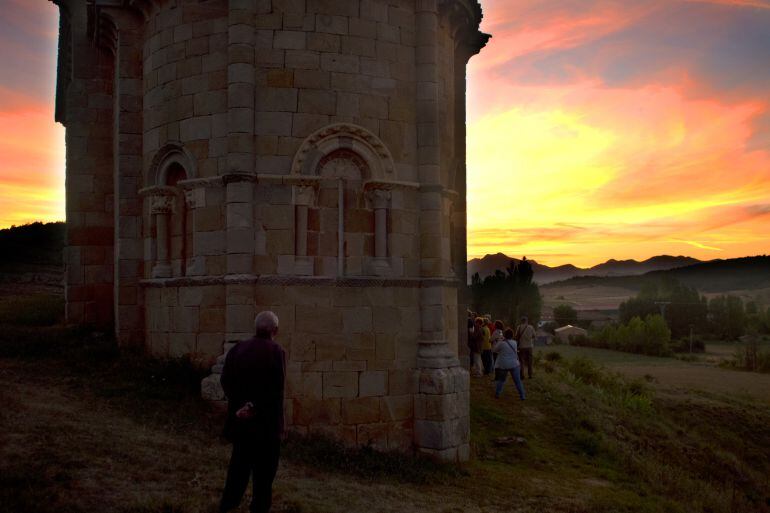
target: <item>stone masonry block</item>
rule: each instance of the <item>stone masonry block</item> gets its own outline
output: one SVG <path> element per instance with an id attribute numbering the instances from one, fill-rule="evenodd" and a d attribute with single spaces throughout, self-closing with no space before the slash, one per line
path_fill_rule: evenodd
<path id="1" fill-rule="evenodd" d="M 425 369 L 420 373 L 419 380 L 419 389 L 421 394 L 445 394 L 454 392 L 454 382 L 452 374 L 446 369 Z"/>
<path id="2" fill-rule="evenodd" d="M 359 397 L 373 397 L 386 395 L 388 390 L 388 371 L 362 371 L 359 376 Z"/>
<path id="3" fill-rule="evenodd" d="M 312 51 L 323 52 L 339 52 L 341 43 L 340 37 L 341 36 L 327 33 L 310 33 L 307 37 L 307 49 Z"/>
<path id="4" fill-rule="evenodd" d="M 372 330 L 372 309 L 369 307 L 352 307 L 342 309 L 343 327 L 343 331 L 346 333 L 368 332 Z"/>
<path id="5" fill-rule="evenodd" d="M 419 387 L 419 371 L 411 369 L 394 369 L 388 371 L 388 395 L 400 395 L 413 394 L 417 392 Z"/>
<path id="6" fill-rule="evenodd" d="M 323 53 L 321 59 L 321 69 L 325 71 L 354 74 L 359 73 L 360 67 L 360 58 L 355 55 L 349 55 L 330 53 Z"/>
<path id="7" fill-rule="evenodd" d="M 316 334 L 327 334 L 340 333 L 342 326 L 342 319 L 340 311 L 336 308 L 313 305 L 297 305 L 295 327 L 299 331 Z M 344 354 L 344 346 L 342 351 Z"/>
<path id="8" fill-rule="evenodd" d="M 371 447 L 377 450 L 387 450 L 387 435 L 388 427 L 387 423 L 373 423 L 371 424 L 362 424 L 357 426 L 357 444 L 360 446 L 366 446 Z"/>
<path id="9" fill-rule="evenodd" d="M 380 399 L 375 397 L 363 397 L 365 398 L 342 399 L 341 403 L 342 417 L 342 422 L 348 424 L 364 424 L 375 423 L 380 420 Z"/>
<path id="10" fill-rule="evenodd" d="M 228 305 L 226 308 L 226 328 L 227 332 L 232 333 L 238 332 L 241 333 L 253 333 L 254 329 L 254 320 L 257 313 L 253 305 Z"/>
<path id="11" fill-rule="evenodd" d="M 191 354 L 191 353 L 195 352 L 196 344 L 196 333 L 169 333 L 169 357 L 176 358 Z"/>
<path id="12" fill-rule="evenodd" d="M 323 373 L 323 398 L 354 398 L 358 396 L 358 372 L 332 371 Z"/>
<path id="13" fill-rule="evenodd" d="M 322 385 L 322 372 L 303 372 L 301 375 L 301 388 L 300 393 L 302 397 L 314 399 L 321 399 L 323 390 Z"/>
<path id="14" fill-rule="evenodd" d="M 269 112 L 295 112 L 297 109 L 297 90 L 292 88 L 260 88 L 257 92 L 257 98 L 256 105 L 258 111 Z"/>
<path id="15" fill-rule="evenodd" d="M 334 425 L 341 423 L 341 402 L 339 398 L 333 398 L 315 399 L 305 397 L 293 400 L 294 420 L 294 424 L 306 426 L 314 424 Z"/>
<path id="16" fill-rule="evenodd" d="M 343 35 L 348 34 L 348 17 L 344 16 L 318 14 L 316 17 L 316 29 L 318 32 L 325 33 Z"/>
<path id="17" fill-rule="evenodd" d="M 304 49 L 306 46 L 306 32 L 301 31 L 277 30 L 274 35 L 273 47 L 277 49 Z"/>
<path id="18" fill-rule="evenodd" d="M 399 308 L 395 307 L 383 306 L 378 306 L 373 309 L 373 321 L 375 333 L 397 333 L 400 329 L 400 324 L 401 320 Z"/>
<path id="19" fill-rule="evenodd" d="M 299 100 L 298 107 L 300 112 L 314 114 L 318 114 L 335 115 L 337 107 L 336 104 L 337 99 L 334 91 L 328 91 L 309 89 L 304 89 L 299 91 Z"/>
<path id="20" fill-rule="evenodd" d="M 311 70 L 315 70 L 319 69 L 320 63 L 320 58 L 318 53 L 314 51 L 296 50 L 287 50 L 285 57 L 285 64 L 287 68 Z"/>
<path id="21" fill-rule="evenodd" d="M 380 417 L 382 421 L 396 421 L 410 419 L 413 415 L 413 409 L 414 399 L 412 394 L 407 395 L 393 396 L 385 396 L 380 399 Z"/>

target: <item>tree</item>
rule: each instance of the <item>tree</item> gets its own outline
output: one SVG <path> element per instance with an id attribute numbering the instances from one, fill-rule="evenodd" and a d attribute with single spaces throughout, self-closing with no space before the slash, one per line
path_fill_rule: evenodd
<path id="1" fill-rule="evenodd" d="M 712 332 L 721 338 L 727 340 L 733 340 L 743 335 L 745 331 L 745 312 L 743 303 L 740 297 L 729 295 L 723 295 L 712 298 L 708 305 L 708 312 Z"/>
<path id="2" fill-rule="evenodd" d="M 480 313 L 490 313 L 494 319 L 500 319 L 511 325 L 515 325 L 520 317 L 527 316 L 531 322 L 536 323 L 540 317 L 542 302 L 538 286 L 533 280 L 534 273 L 531 265 L 525 258 L 519 262 L 511 261 L 509 265 L 504 271 L 496 270 L 494 274 L 481 280 L 477 272 L 472 278 L 471 289 L 473 308 Z"/>
<path id="3" fill-rule="evenodd" d="M 571 305 L 562 304 L 557 306 L 553 309 L 553 313 L 554 319 L 559 326 L 564 326 L 568 324 L 575 324 L 577 321 L 577 312 Z"/>
<path id="4" fill-rule="evenodd" d="M 660 308 L 655 302 L 653 298 L 639 296 L 630 298 L 626 301 L 622 302 L 619 307 L 619 316 L 622 323 L 629 323 L 633 317 L 638 317 L 643 320 L 649 315 L 653 315 L 660 312 Z"/>

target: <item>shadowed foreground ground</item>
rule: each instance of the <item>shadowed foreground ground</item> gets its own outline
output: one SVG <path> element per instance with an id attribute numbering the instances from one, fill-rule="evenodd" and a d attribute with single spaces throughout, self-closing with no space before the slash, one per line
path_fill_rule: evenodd
<path id="1" fill-rule="evenodd" d="M 494 401 L 487 378 L 472 381 L 472 433 L 475 461 L 459 469 L 432 465 L 392 455 L 379 456 L 371 451 L 348 452 L 321 441 L 288 443 L 275 486 L 277 512 L 463 512 L 526 511 L 588 512 L 605 511 L 770 511 L 770 416 L 766 404 L 729 396 L 627 382 L 582 359 L 565 360 L 552 354 L 540 360 L 535 381 L 527 381 L 529 401 L 516 400 L 510 383 L 502 400 Z M 0 329 L 0 510 L 18 512 L 215 512 L 229 449 L 217 437 L 221 421 L 197 398 L 196 381 L 199 376 L 182 362 L 151 363 L 129 354 L 119 358 L 109 342 L 52 328 L 48 331 Z"/>

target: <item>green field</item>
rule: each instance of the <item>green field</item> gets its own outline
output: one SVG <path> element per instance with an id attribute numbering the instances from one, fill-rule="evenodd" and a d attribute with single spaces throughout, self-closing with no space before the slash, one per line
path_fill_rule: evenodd
<path id="1" fill-rule="evenodd" d="M 694 361 L 685 361 L 675 358 L 661 358 L 595 348 L 564 345 L 550 346 L 546 351 L 555 351 L 565 357 L 585 357 L 625 376 L 631 379 L 644 379 L 661 391 L 693 392 L 715 394 L 729 401 L 730 397 L 747 398 L 770 404 L 770 375 L 753 373 L 727 369 L 718 367 L 719 362 L 732 356 L 738 346 L 737 344 L 722 343 L 706 345 L 706 353 L 694 356 Z"/>

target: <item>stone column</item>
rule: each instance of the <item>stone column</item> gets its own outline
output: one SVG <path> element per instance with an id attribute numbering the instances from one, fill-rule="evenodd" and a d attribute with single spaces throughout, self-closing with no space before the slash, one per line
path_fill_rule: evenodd
<path id="1" fill-rule="evenodd" d="M 228 17 L 228 143 L 227 165 L 228 172 L 244 173 L 255 173 L 255 86 L 256 82 L 255 49 L 256 0 L 229 0 Z"/>
<path id="2" fill-rule="evenodd" d="M 185 188 L 185 203 L 191 215 L 192 224 L 191 229 L 194 235 L 196 223 L 197 209 L 205 206 L 205 197 L 206 191 L 204 187 Z M 205 257 L 200 254 L 199 245 L 195 243 L 195 238 L 193 235 L 191 245 L 188 249 L 188 260 L 186 264 L 186 276 L 200 276 L 205 274 Z M 180 182 L 180 186 L 187 187 L 184 182 Z"/>
<path id="3" fill-rule="evenodd" d="M 90 7 L 85 2 L 70 0 L 57 0 L 53 2 L 60 7 L 60 32 L 55 120 L 66 126 L 66 247 L 64 253 L 65 275 L 66 323 L 92 325 L 102 330 L 111 330 L 114 322 L 114 219 L 111 200 L 114 193 L 113 170 L 113 95 L 115 59 L 108 49 L 94 45 L 89 33 L 88 14 Z"/>
<path id="4" fill-rule="evenodd" d="M 152 278 L 167 278 L 171 277 L 172 273 L 170 262 L 170 218 L 173 212 L 173 197 L 168 195 L 152 196 L 150 211 L 151 215 L 155 217 L 156 227 L 156 254 L 155 263 L 152 270 Z"/>
<path id="5" fill-rule="evenodd" d="M 295 274 L 302 275 L 313 275 L 314 272 L 313 257 L 308 257 L 307 252 L 308 224 L 308 213 L 309 207 L 315 203 L 315 188 L 310 185 L 300 185 L 294 187 L 295 219 L 295 259 L 294 266 Z"/>
<path id="6" fill-rule="evenodd" d="M 338 181 L 338 250 L 337 273 L 338 278 L 342 278 L 344 275 L 345 264 L 344 245 L 345 236 L 344 227 L 344 183 L 342 177 Z"/>
<path id="7" fill-rule="evenodd" d="M 138 193 L 142 179 L 143 165 L 143 125 L 142 120 L 143 98 L 143 62 L 142 49 L 144 21 L 140 14 L 132 9 L 116 8 L 102 8 L 98 13 L 104 12 L 114 23 L 117 30 L 114 105 L 114 155 L 115 277 L 115 333 L 120 345 L 142 345 L 144 338 L 144 318 L 143 299 L 138 281 L 144 276 L 141 239 L 142 227 L 141 201 Z M 105 40 L 109 34 L 106 29 L 101 29 L 106 34 L 100 39 Z"/>
<path id="8" fill-rule="evenodd" d="M 439 134 L 438 62 L 437 35 L 439 25 L 437 0 L 416 0 L 417 131 L 418 170 L 420 181 L 420 249 L 422 286 L 420 292 L 421 336 L 419 341 L 417 365 L 420 369 L 419 391 L 415 398 L 415 444 L 419 451 L 445 461 L 467 460 L 469 453 L 469 405 L 467 399 L 469 385 L 468 374 L 451 351 L 446 339 L 445 327 L 448 323 L 446 307 L 456 295 L 456 287 L 448 284 L 449 264 L 447 256 L 448 243 L 444 239 L 448 226 L 448 215 L 444 211 L 444 192 L 447 185 L 441 183 L 441 166 Z"/>
<path id="9" fill-rule="evenodd" d="M 374 258 L 372 262 L 372 272 L 376 275 L 386 275 L 389 269 L 387 240 L 388 234 L 387 220 L 388 208 L 390 203 L 391 195 L 390 191 L 382 189 L 372 189 L 367 192 L 367 197 L 374 211 L 374 240 L 375 244 L 374 253 Z"/>

